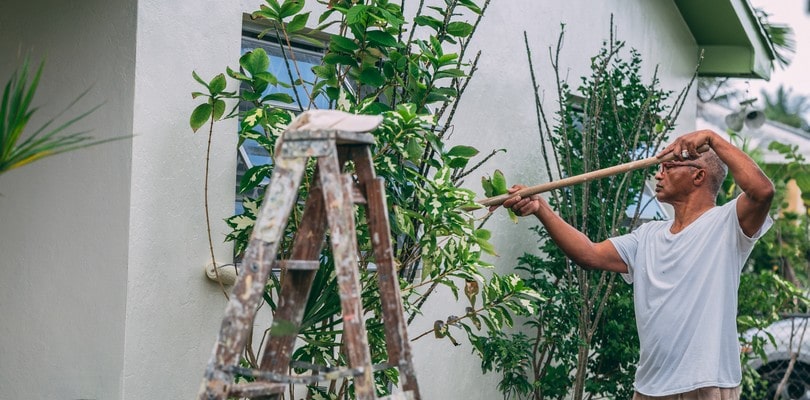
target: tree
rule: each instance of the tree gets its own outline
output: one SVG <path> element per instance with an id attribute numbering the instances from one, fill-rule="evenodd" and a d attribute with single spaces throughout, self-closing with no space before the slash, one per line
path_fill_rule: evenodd
<path id="1" fill-rule="evenodd" d="M 792 89 L 786 88 L 781 84 L 772 95 L 763 89 L 761 94 L 765 103 L 764 112 L 766 116 L 769 120 L 776 121 L 792 127 L 808 131 L 810 127 L 805 116 L 810 110 L 810 99 L 804 95 L 797 95 L 793 94 Z"/>

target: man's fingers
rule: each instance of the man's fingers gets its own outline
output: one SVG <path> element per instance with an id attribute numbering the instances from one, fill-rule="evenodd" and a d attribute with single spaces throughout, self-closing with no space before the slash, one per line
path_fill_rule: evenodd
<path id="1" fill-rule="evenodd" d="M 510 198 L 504 201 L 503 206 L 506 208 L 511 208 L 517 204 L 521 199 L 522 198 L 518 195 Z"/>

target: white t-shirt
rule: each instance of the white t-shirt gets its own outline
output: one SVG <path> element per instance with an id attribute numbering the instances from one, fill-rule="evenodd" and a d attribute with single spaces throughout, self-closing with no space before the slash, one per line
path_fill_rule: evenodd
<path id="1" fill-rule="evenodd" d="M 737 199 L 706 212 L 676 235 L 669 232 L 673 221 L 656 221 L 645 223 L 632 233 L 610 239 L 628 267 L 628 273 L 623 275 L 626 281 L 634 284 L 634 304 L 640 343 L 640 355 L 634 387 L 636 391 L 649 396 L 663 396 L 686 392 L 703 387 L 714 386 L 726 388 L 739 386 L 741 379 L 740 352 L 736 326 L 737 298 L 741 270 L 755 243 L 772 226 L 772 219 L 768 217 L 759 232 L 749 239 L 743 232 L 736 215 Z"/>

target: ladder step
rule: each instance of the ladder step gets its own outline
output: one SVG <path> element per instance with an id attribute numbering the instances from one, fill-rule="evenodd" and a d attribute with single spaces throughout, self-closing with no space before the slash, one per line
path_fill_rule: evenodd
<path id="1" fill-rule="evenodd" d="M 366 204 L 368 203 L 367 199 L 365 195 L 357 184 L 353 184 L 352 187 L 352 202 L 355 204 Z"/>
<path id="2" fill-rule="evenodd" d="M 251 382 L 247 383 L 235 384 L 229 387 L 228 394 L 229 398 L 233 397 L 244 398 L 250 398 L 269 395 L 282 392 L 287 388 L 286 384 L 271 382 Z"/>
<path id="3" fill-rule="evenodd" d="M 317 260 L 279 260 L 278 265 L 281 269 L 292 270 L 318 270 L 320 267 L 320 262 Z"/>

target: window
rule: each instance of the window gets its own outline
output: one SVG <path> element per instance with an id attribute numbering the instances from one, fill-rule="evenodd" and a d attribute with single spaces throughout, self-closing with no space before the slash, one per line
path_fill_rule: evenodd
<path id="1" fill-rule="evenodd" d="M 264 48 L 270 59 L 269 71 L 281 82 L 291 86 L 291 82 L 299 79 L 299 71 L 304 82 L 311 82 L 315 80 L 315 76 L 311 69 L 313 66 L 320 65 L 324 50 L 308 45 L 295 45 L 295 59 L 299 68 L 289 73 L 286 66 L 285 57 L 281 45 L 268 35 L 262 38 L 257 37 L 260 30 L 247 27 L 242 36 L 241 55 L 257 48 Z M 271 155 L 261 146 L 253 140 L 245 140 L 238 150 L 237 155 L 237 164 L 235 208 L 236 215 L 243 213 L 242 201 L 244 197 L 258 197 L 259 188 L 247 193 L 239 193 L 239 183 L 247 170 L 254 166 L 272 163 Z M 325 96 L 316 97 L 309 105 L 308 95 L 309 91 L 300 86 L 293 88 L 280 85 L 268 87 L 267 94 L 272 91 L 286 93 L 296 99 L 296 95 L 300 98 L 304 109 L 311 108 L 316 108 L 320 109 L 329 108 L 329 103 Z M 297 113 L 301 111 L 297 103 L 291 104 L 278 103 L 277 106 Z M 240 105 L 240 109 L 245 110 L 248 105 Z M 261 186 L 265 186 L 268 182 L 263 182 Z M 288 60 L 289 54 L 285 54 Z"/>

